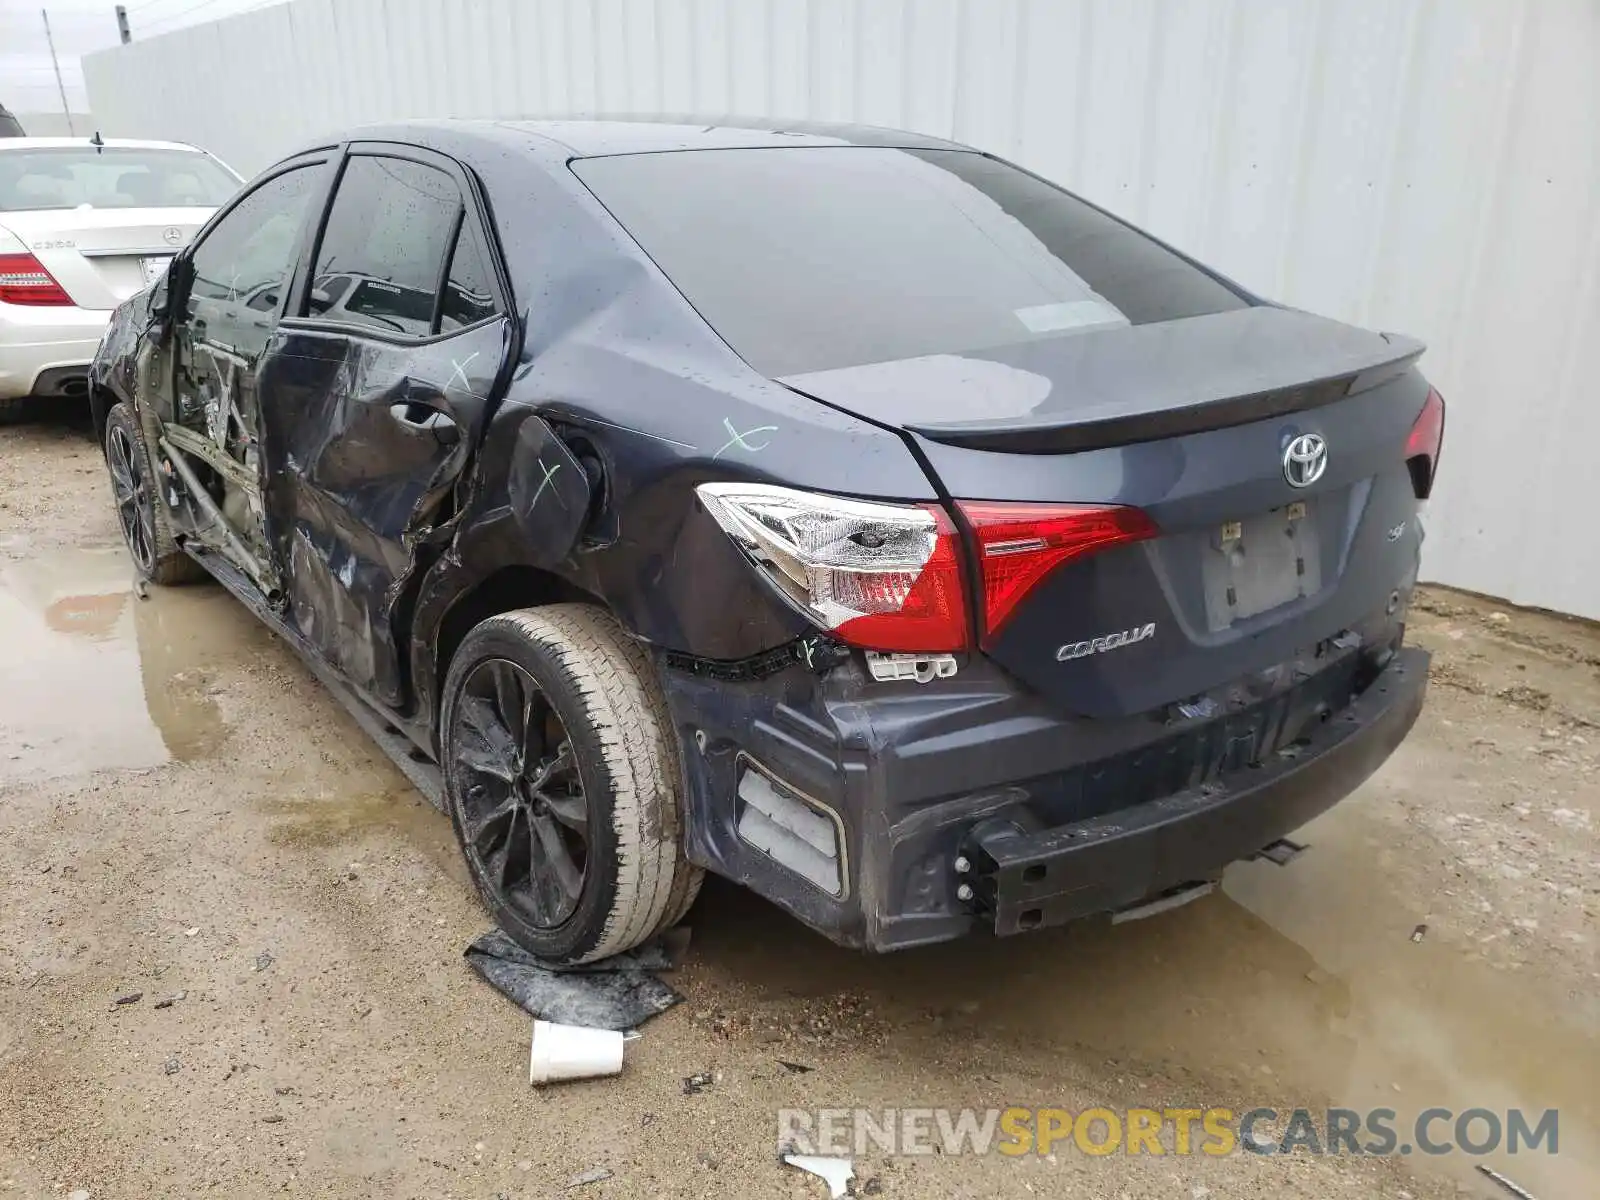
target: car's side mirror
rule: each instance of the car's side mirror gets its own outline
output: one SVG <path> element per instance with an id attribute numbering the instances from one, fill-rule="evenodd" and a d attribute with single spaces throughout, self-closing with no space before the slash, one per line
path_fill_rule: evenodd
<path id="1" fill-rule="evenodd" d="M 148 303 L 148 315 L 154 319 L 164 319 L 167 315 L 170 307 L 171 293 L 170 273 L 172 268 L 169 264 L 168 271 L 164 272 L 152 287 Z"/>
<path id="2" fill-rule="evenodd" d="M 179 311 L 187 299 L 188 287 L 192 277 L 192 261 L 186 249 L 174 257 L 152 291 L 150 314 L 153 318 L 164 321 L 172 319 Z"/>

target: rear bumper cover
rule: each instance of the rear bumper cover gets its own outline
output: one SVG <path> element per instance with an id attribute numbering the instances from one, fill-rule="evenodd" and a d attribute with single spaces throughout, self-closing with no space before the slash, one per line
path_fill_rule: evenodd
<path id="1" fill-rule="evenodd" d="M 1366 779 L 1404 738 L 1421 710 L 1429 655 L 1400 649 L 1352 701 L 1359 651 L 1299 686 L 1242 703 L 1221 717 L 1186 727 L 1142 719 L 1105 722 L 1069 718 L 975 659 L 944 687 L 871 683 L 853 662 L 815 675 L 802 666 L 755 680 L 698 678 L 665 667 L 665 693 L 683 751 L 687 789 L 686 843 L 689 859 L 755 890 L 838 943 L 883 951 L 989 931 L 1004 934 L 1126 907 L 1187 882 L 1211 878 L 1319 815 Z M 842 833 L 843 895 L 828 895 L 738 836 L 738 773 L 752 759 L 807 803 L 835 818 Z M 1132 793 L 1152 798 L 1120 808 L 1116 798 Z M 1254 747 L 1268 747 L 1260 766 L 1246 766 Z"/>
<path id="2" fill-rule="evenodd" d="M 1247 857 L 1320 815 L 1369 777 L 1404 739 L 1421 711 L 1426 689 L 1428 654 L 1404 649 L 1362 695 L 1310 736 L 1308 746 L 1288 746 L 1257 767 L 1126 810 L 1030 835 L 999 820 L 982 824 L 972 833 L 967 855 L 976 903 L 997 934 L 1006 935 L 1113 910 L 1182 885 L 1213 877 L 1230 862 Z"/>
<path id="3" fill-rule="evenodd" d="M 41 376 L 57 368 L 86 374 L 111 315 L 110 310 L 90 310 L 67 306 L 23 306 L 0 303 L 0 399 L 11 399 L 34 394 Z"/>

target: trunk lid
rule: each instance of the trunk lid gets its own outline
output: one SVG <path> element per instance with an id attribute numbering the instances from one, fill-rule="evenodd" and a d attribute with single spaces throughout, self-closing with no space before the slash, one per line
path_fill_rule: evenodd
<path id="1" fill-rule="evenodd" d="M 1069 561 L 1031 588 L 998 631 L 984 636 L 983 651 L 1024 682 L 1078 714 L 1110 718 L 1183 705 L 1185 714 L 1210 714 L 1305 677 L 1364 638 L 1382 636 L 1415 579 L 1420 538 L 1416 496 L 1405 460 L 1407 435 L 1426 401 L 1427 384 L 1412 367 L 1422 344 L 1283 309 L 1260 307 L 1176 321 L 1105 330 L 958 355 L 943 355 L 787 377 L 783 382 L 807 395 L 902 430 L 950 499 L 1128 505 L 1144 510 L 1160 533 Z M 1284 457 L 1306 434 L 1322 439 L 1321 471 L 1314 478 Z"/>
<path id="2" fill-rule="evenodd" d="M 0 226 L 11 231 L 66 291 L 76 305 L 86 309 L 111 309 L 152 282 L 215 210 L 209 207 L 137 208 L 78 208 L 73 209 L 0 212 Z"/>

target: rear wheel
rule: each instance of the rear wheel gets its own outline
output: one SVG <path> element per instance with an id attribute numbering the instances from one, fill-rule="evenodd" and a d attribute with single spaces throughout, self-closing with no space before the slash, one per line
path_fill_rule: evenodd
<path id="1" fill-rule="evenodd" d="M 702 874 L 682 856 L 679 765 L 675 737 L 646 655 L 609 615 L 587 604 L 561 604 L 501 614 L 483 621 L 467 635 L 453 659 L 445 686 L 441 755 L 452 819 L 476 887 L 497 921 L 520 945 L 556 964 L 588 962 L 629 950 L 679 919 L 693 900 Z"/>
<path id="2" fill-rule="evenodd" d="M 202 577 L 204 571 L 177 546 L 167 522 L 164 505 L 158 502 L 153 463 L 136 416 L 125 402 L 119 402 L 108 412 L 104 446 L 120 528 L 135 568 L 141 577 L 160 585 L 178 585 Z"/>

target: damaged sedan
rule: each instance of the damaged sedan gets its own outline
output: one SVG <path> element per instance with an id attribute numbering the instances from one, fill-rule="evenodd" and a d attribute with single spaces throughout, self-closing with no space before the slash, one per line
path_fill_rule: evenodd
<path id="1" fill-rule="evenodd" d="M 1416 365 L 1423 346 L 1271 304 L 1051 183 L 990 155 L 923 135 L 841 126 L 632 121 L 414 123 L 363 129 L 283 159 L 225 205 L 152 287 L 119 307 L 92 369 L 92 398 L 122 529 L 138 572 L 159 584 L 214 577 L 288 641 L 410 777 L 448 811 L 482 900 L 513 939 L 549 962 L 581 963 L 624 951 L 681 918 L 708 869 L 746 885 L 838 942 L 882 951 L 984 931 L 1004 935 L 1095 915 L 1143 916 L 1205 894 L 1233 860 L 1294 857 L 1289 835 L 1363 782 L 1403 740 L 1423 705 L 1428 655 L 1403 643 L 1445 412 Z"/>

